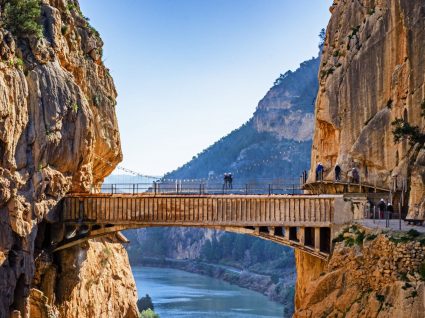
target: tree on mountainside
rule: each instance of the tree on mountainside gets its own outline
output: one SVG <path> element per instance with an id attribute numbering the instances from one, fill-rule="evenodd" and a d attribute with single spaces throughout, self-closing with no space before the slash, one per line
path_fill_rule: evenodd
<path id="1" fill-rule="evenodd" d="M 391 123 L 394 128 L 392 132 L 394 137 L 394 143 L 398 143 L 404 140 L 407 140 L 411 146 L 418 144 L 423 148 L 425 145 L 425 133 L 421 132 L 421 130 L 418 126 L 414 126 L 409 123 L 406 115 L 404 118 L 397 118 Z M 421 117 L 425 117 L 425 99 L 421 104 Z"/>
<path id="2" fill-rule="evenodd" d="M 10 0 L 5 3 L 3 12 L 2 16 L 4 23 L 5 28 L 9 30 L 16 36 L 36 36 L 37 38 L 41 38 L 43 34 L 43 28 L 40 22 L 41 16 L 41 8 L 40 1 L 36 0 Z"/>

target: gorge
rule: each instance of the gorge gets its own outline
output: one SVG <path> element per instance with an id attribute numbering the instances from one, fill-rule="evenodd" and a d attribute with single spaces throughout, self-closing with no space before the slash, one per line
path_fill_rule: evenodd
<path id="1" fill-rule="evenodd" d="M 49 245 L 62 239 L 64 229 L 58 223 L 61 211 L 60 200 L 68 193 L 87 193 L 103 182 L 122 158 L 115 108 L 116 93 L 113 81 L 102 61 L 102 40 L 82 14 L 76 0 L 10 1 L 2 0 L 0 4 L 3 23 L 0 29 L 0 154 L 0 317 L 138 317 L 135 284 L 126 252 L 117 233 L 94 239 L 53 254 Z M 417 1 L 395 0 L 335 0 L 331 7 L 332 17 L 328 25 L 318 73 L 318 89 L 314 117 L 297 111 L 289 117 L 306 130 L 276 129 L 276 121 L 287 127 L 285 109 L 273 109 L 260 120 L 249 123 L 262 132 L 275 132 L 278 140 L 290 139 L 307 143 L 313 131 L 310 182 L 314 181 L 314 171 L 319 161 L 325 166 L 325 180 L 333 180 L 333 166 L 338 162 L 346 173 L 355 165 L 360 171 L 361 178 L 390 189 L 398 176 L 407 182 L 407 196 L 402 210 L 414 218 L 421 218 L 424 210 L 425 149 L 421 138 L 394 143 L 391 123 L 401 117 L 423 135 L 424 127 L 423 111 L 425 98 L 425 60 L 421 52 L 425 39 L 425 4 Z M 327 262 L 296 249 L 294 253 L 297 273 L 294 317 L 422 317 L 425 307 L 424 235 L 415 231 L 403 233 L 348 224 L 333 240 L 333 250 Z M 21 17 L 36 24 L 18 24 Z M 39 9 L 41 21 L 37 28 L 38 16 L 33 14 Z M 20 11 L 10 9 L 23 3 Z M 236 166 L 243 160 L 243 156 L 236 159 Z"/>

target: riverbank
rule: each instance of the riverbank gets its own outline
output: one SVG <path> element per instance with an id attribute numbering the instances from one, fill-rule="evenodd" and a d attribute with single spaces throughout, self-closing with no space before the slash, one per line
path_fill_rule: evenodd
<path id="1" fill-rule="evenodd" d="M 139 266 L 177 269 L 214 278 L 263 294 L 273 301 L 284 305 L 284 311 L 285 315 L 289 315 L 293 313 L 294 309 L 294 290 L 295 276 L 289 271 L 287 277 L 278 277 L 275 275 L 267 275 L 259 274 L 229 266 L 217 264 L 212 264 L 194 260 L 180 260 L 164 258 L 165 259 L 155 258 L 142 258 L 135 264 L 132 263 L 132 266 Z"/>

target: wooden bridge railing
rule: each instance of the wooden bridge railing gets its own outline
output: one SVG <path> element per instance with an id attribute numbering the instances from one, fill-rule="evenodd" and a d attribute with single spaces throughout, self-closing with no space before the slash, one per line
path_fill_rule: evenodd
<path id="1" fill-rule="evenodd" d="M 186 196 L 176 195 L 100 195 L 69 196 L 64 199 L 62 222 L 67 223 L 82 223 L 134 225 L 136 224 L 169 226 L 173 225 L 206 227 L 211 226 L 281 226 L 285 225 L 292 226 L 312 226 L 321 227 L 330 226 L 334 220 L 335 206 L 334 208 L 335 199 L 342 196 L 304 195 L 218 195 L 190 195 Z"/>

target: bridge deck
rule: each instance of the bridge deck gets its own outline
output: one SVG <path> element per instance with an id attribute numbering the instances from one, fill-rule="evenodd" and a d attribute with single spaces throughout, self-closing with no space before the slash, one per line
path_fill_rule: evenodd
<path id="1" fill-rule="evenodd" d="M 206 227 L 217 226 L 297 226 L 330 227 L 334 218 L 334 207 L 335 199 L 343 197 L 336 195 L 155 195 L 143 194 L 133 195 L 117 194 L 113 195 L 97 194 L 95 195 L 69 195 L 64 200 L 62 221 L 66 223 L 92 222 L 97 224 L 132 225 L 138 224 L 148 226 L 167 226 L 174 225 Z"/>

